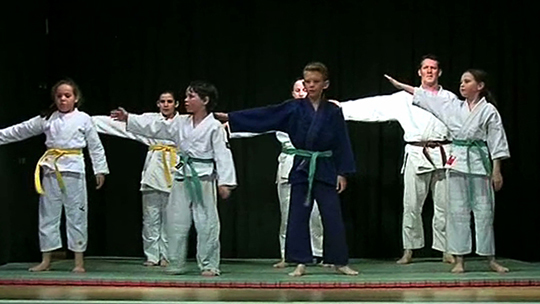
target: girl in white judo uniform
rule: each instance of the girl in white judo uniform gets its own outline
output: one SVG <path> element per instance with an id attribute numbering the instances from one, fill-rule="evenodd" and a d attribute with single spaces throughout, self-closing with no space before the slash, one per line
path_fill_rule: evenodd
<path id="1" fill-rule="evenodd" d="M 168 122 L 147 114 L 138 115 L 128 114 L 122 108 L 112 111 L 111 116 L 121 121 L 127 121 L 127 130 L 143 136 L 173 141 L 179 149 L 180 162 L 177 166 L 166 212 L 165 226 L 169 242 L 169 273 L 184 273 L 189 232 L 193 220 L 197 233 L 197 262 L 203 276 L 219 276 L 220 248 L 219 236 L 220 226 L 217 205 L 216 188 L 222 198 L 228 198 L 231 190 L 236 186 L 236 177 L 232 155 L 227 142 L 225 129 L 219 121 L 214 118 L 210 111 L 216 105 L 217 91 L 213 85 L 203 82 L 197 81 L 191 83 L 186 91 L 185 106 L 190 115 L 180 115 Z"/>
<path id="2" fill-rule="evenodd" d="M 126 131 L 126 123 L 114 120 L 109 116 L 92 116 L 97 132 L 109 135 L 135 140 L 149 146 L 141 177 L 141 183 L 143 218 L 142 236 L 144 253 L 146 258 L 144 266 L 155 266 L 160 265 L 164 267 L 168 265 L 167 248 L 167 239 L 164 226 L 165 210 L 172 184 L 172 173 L 177 162 L 176 149 L 174 142 L 167 140 L 160 140 L 142 136 Z M 145 114 L 159 120 L 173 120 L 177 115 L 178 102 L 174 97 L 174 92 L 166 91 L 161 94 L 157 103 L 160 112 Z"/>
<path id="3" fill-rule="evenodd" d="M 68 248 L 75 253 L 75 266 L 72 272 L 85 272 L 83 255 L 87 246 L 87 214 L 88 210 L 85 171 L 85 165 L 82 149 L 88 147 L 89 153 L 93 166 L 93 170 L 96 177 L 97 189 L 101 188 L 104 182 L 104 176 L 109 173 L 104 151 L 97 132 L 89 115 L 76 109 L 81 99 L 81 94 L 77 85 L 72 80 L 62 80 L 53 86 L 51 93 L 54 103 L 51 107 L 49 112 L 13 126 L 0 130 L 0 145 L 19 141 L 45 133 L 47 150 L 37 164 L 35 175 L 36 190 L 40 194 L 39 203 L 39 235 L 40 249 L 42 253 L 42 263 L 28 270 L 33 271 L 44 271 L 50 268 L 52 251 L 62 247 L 60 227 L 62 207 L 65 211 Z M 43 181 L 39 179 L 43 168 Z"/>
<path id="4" fill-rule="evenodd" d="M 273 265 L 275 268 L 283 268 L 289 265 L 285 261 L 285 247 L 286 235 L 290 201 L 291 185 L 289 181 L 289 174 L 293 165 L 294 159 L 294 155 L 283 152 L 278 156 L 278 165 L 276 177 L 277 190 L 280 207 L 281 219 L 280 223 L 279 238 L 280 245 L 281 261 Z M 323 227 L 318 204 L 314 203 L 310 218 L 310 231 L 312 251 L 316 262 L 324 266 L 322 259 L 323 253 Z M 303 79 L 299 79 L 294 82 L 291 94 L 294 99 L 303 99 L 308 95 L 303 83 Z M 287 149 L 295 149 L 287 133 L 278 131 L 274 134 L 280 143 L 284 152 Z M 259 133 L 236 132 L 230 134 L 230 138 L 245 138 L 259 135 Z"/>
<path id="5" fill-rule="evenodd" d="M 499 112 L 493 104 L 493 100 L 486 86 L 486 72 L 479 70 L 469 69 L 461 77 L 460 93 L 466 100 L 440 98 L 420 89 L 416 89 L 398 82 L 387 76 L 394 85 L 414 93 L 413 100 L 414 104 L 431 112 L 447 125 L 453 136 L 452 153 L 447 162 L 448 173 L 449 203 L 447 226 L 447 250 L 456 256 L 456 263 L 452 270 L 455 274 L 465 272 L 463 256 L 472 252 L 471 223 L 471 210 L 474 214 L 476 237 L 476 253 L 481 256 L 487 256 L 491 270 L 502 273 L 507 272 L 508 268 L 501 266 L 495 259 L 494 231 L 493 227 L 494 215 L 494 190 L 498 191 L 502 186 L 502 178 L 500 167 L 502 160 L 510 157 L 507 139 Z"/>

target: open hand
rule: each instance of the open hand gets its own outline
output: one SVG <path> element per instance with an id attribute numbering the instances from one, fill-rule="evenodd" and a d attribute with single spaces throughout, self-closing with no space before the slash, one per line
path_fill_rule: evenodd
<path id="1" fill-rule="evenodd" d="M 228 120 L 228 115 L 227 113 L 219 112 L 214 112 L 214 117 L 218 120 L 222 122 L 227 122 Z"/>
<path id="2" fill-rule="evenodd" d="M 414 87 L 413 87 L 410 85 L 402 83 L 396 80 L 390 76 L 386 74 L 384 74 L 384 77 L 388 79 L 391 84 L 395 87 L 400 90 L 404 90 L 409 93 L 412 94 L 414 94 Z"/>
<path id="3" fill-rule="evenodd" d="M 384 77 L 388 79 L 391 84 L 398 89 L 403 89 L 403 84 L 396 80 L 390 76 L 386 74 L 384 74 Z"/>
<path id="4" fill-rule="evenodd" d="M 110 116 L 112 118 L 115 120 L 126 122 L 127 122 L 128 117 L 128 113 L 124 108 L 120 107 L 119 108 L 111 111 Z"/>

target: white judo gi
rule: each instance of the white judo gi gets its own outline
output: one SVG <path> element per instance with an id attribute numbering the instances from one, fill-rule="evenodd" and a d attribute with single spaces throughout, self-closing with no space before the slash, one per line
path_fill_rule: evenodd
<path id="1" fill-rule="evenodd" d="M 432 248 L 444 252 L 446 247 L 445 229 L 446 189 L 445 171 L 444 169 L 445 157 L 449 152 L 449 145 L 450 135 L 446 126 L 432 114 L 412 104 L 412 95 L 403 90 L 394 94 L 370 97 L 348 101 L 340 103 L 345 119 L 352 121 L 374 122 L 397 121 L 404 131 L 405 149 L 403 164 L 401 171 L 404 178 L 403 211 L 402 236 L 404 249 L 416 249 L 424 247 L 424 235 L 422 217 L 422 210 L 424 202 L 430 190 L 434 204 L 434 214 L 432 223 L 433 231 L 433 241 Z M 440 87 L 438 95 L 450 98 L 456 95 Z"/>
<path id="2" fill-rule="evenodd" d="M 294 160 L 294 155 L 281 152 L 278 158 L 278 165 L 276 177 L 277 192 L 280 205 L 281 220 L 280 223 L 279 238 L 281 258 L 285 259 L 285 243 L 289 210 L 291 187 L 289 180 L 289 174 L 292 168 Z M 323 229 L 321 217 L 317 203 L 314 203 L 310 218 L 310 229 L 312 252 L 315 257 L 323 257 Z M 287 133 L 278 131 L 274 134 L 282 146 L 282 150 L 287 149 L 295 149 Z M 239 132 L 235 132 L 230 134 L 230 138 L 246 138 L 261 135 L 257 133 Z"/>
<path id="3" fill-rule="evenodd" d="M 495 249 L 493 223 L 494 217 L 494 193 L 491 180 L 491 161 L 497 159 L 505 159 L 510 157 L 508 144 L 501 117 L 494 105 L 490 104 L 483 97 L 470 111 L 467 102 L 455 98 L 451 99 L 433 95 L 423 90 L 415 89 L 413 103 L 433 113 L 447 125 L 453 137 L 452 153 L 446 166 L 448 170 L 448 186 L 449 204 L 447 220 L 447 230 L 448 252 L 456 255 L 464 255 L 472 252 L 471 225 L 471 210 L 474 214 L 476 237 L 476 254 L 484 256 L 495 256 Z"/>
<path id="4" fill-rule="evenodd" d="M 146 260 L 153 263 L 157 263 L 161 260 L 168 260 L 167 252 L 168 242 L 164 224 L 165 210 L 169 197 L 171 187 L 174 168 L 178 161 L 176 147 L 174 142 L 166 140 L 160 140 L 146 137 L 126 131 L 126 123 L 117 121 L 108 116 L 93 116 L 92 118 L 98 132 L 109 135 L 135 140 L 149 146 L 141 176 L 141 181 L 143 224 L 142 232 L 143 248 Z M 149 113 L 147 115 L 154 119 L 167 121 L 161 113 Z"/>
<path id="5" fill-rule="evenodd" d="M 193 220 L 197 233 L 197 263 L 202 272 L 207 270 L 219 274 L 220 250 L 219 234 L 220 230 L 220 225 L 217 207 L 217 193 L 216 184 L 233 187 L 237 186 L 233 158 L 227 142 L 226 133 L 221 123 L 210 114 L 206 117 L 194 128 L 191 115 L 179 115 L 171 121 L 163 121 L 147 114 L 137 115 L 130 114 L 127 123 L 128 131 L 148 137 L 170 140 L 174 142 L 179 149 L 181 159 L 176 171 L 166 211 L 165 225 L 169 242 L 169 258 L 173 268 L 185 269 L 189 231 Z"/>
<path id="6" fill-rule="evenodd" d="M 38 116 L 16 125 L 0 130 L 0 145 L 23 140 L 44 133 L 46 137 L 45 145 L 49 148 L 38 163 L 36 173 L 36 184 L 38 192 L 42 192 L 39 205 L 39 234 L 40 248 L 42 252 L 49 252 L 62 247 L 60 228 L 60 221 L 63 206 L 65 211 L 68 249 L 74 252 L 84 252 L 87 247 L 87 215 L 88 209 L 85 172 L 85 163 L 83 157 L 82 149 L 88 147 L 89 154 L 92 162 L 94 174 L 108 174 L 109 172 L 103 147 L 90 116 L 76 109 L 69 113 L 54 112 L 49 119 Z M 42 183 L 39 182 L 39 170 L 40 166 L 43 170 Z"/>

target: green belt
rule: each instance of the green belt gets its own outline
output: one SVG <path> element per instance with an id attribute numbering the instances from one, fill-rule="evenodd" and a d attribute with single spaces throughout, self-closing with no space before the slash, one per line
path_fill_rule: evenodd
<path id="1" fill-rule="evenodd" d="M 192 163 L 214 163 L 213 159 L 207 159 L 193 158 L 183 153 L 180 153 L 180 159 L 179 166 L 182 166 L 183 171 L 187 189 L 190 197 L 193 202 L 202 202 L 202 187 L 200 179 L 198 173 Z M 187 176 L 187 167 L 191 172 L 191 176 Z M 180 180 L 179 177 L 175 179 Z"/>
<path id="2" fill-rule="evenodd" d="M 481 140 L 453 140 L 453 145 L 467 147 L 467 166 L 469 173 L 471 172 L 470 153 L 471 149 L 475 149 L 479 152 L 483 165 L 487 173 L 491 180 L 492 167 L 489 155 L 481 148 L 487 147 L 486 142 Z M 468 188 L 469 203 L 472 204 L 473 202 L 473 185 L 472 180 L 473 179 L 469 178 L 469 190 Z M 490 190 L 490 194 L 492 193 Z"/>
<path id="3" fill-rule="evenodd" d="M 467 147 L 467 165 L 469 172 L 471 171 L 470 162 L 470 150 L 473 148 L 479 152 L 484 167 L 488 175 L 491 175 L 492 171 L 491 162 L 489 156 L 482 148 L 487 147 L 486 141 L 476 140 L 453 140 L 453 144 L 456 146 L 462 146 Z"/>
<path id="4" fill-rule="evenodd" d="M 312 187 L 315 175 L 317 160 L 318 157 L 332 157 L 332 151 L 312 151 L 299 149 L 289 148 L 282 148 L 282 152 L 286 154 L 293 155 L 305 158 L 309 158 L 310 160 L 308 175 L 308 191 L 306 200 L 305 205 L 308 206 L 311 202 L 311 195 Z"/>

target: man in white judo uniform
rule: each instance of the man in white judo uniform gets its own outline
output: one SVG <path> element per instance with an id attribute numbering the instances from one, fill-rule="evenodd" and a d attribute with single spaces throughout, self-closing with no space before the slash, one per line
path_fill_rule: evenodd
<path id="1" fill-rule="evenodd" d="M 421 89 L 402 84 L 387 76 L 394 85 L 414 94 L 412 103 L 431 112 L 447 125 L 453 137 L 452 148 L 452 153 L 446 165 L 448 169 L 448 196 L 449 200 L 447 222 L 447 246 L 448 252 L 456 255 L 456 263 L 451 272 L 460 273 L 465 271 L 463 256 L 472 252 L 471 221 L 471 211 L 474 215 L 476 239 L 476 253 L 481 256 L 487 256 L 491 270 L 501 273 L 508 272 L 508 268 L 502 266 L 495 260 L 495 241 L 493 224 L 494 220 L 495 198 L 494 192 L 501 189 L 503 182 L 501 171 L 501 161 L 510 157 L 508 143 L 500 115 L 493 103 L 494 100 L 486 84 L 487 73 L 481 70 L 469 69 L 462 75 L 460 88 L 460 92 L 465 100 L 443 98 Z"/>
<path id="2" fill-rule="evenodd" d="M 446 194 L 446 183 L 444 166 L 451 138 L 448 130 L 445 125 L 430 113 L 413 105 L 411 95 L 403 90 L 394 94 L 363 98 L 340 103 L 346 120 L 370 122 L 397 121 L 404 131 L 405 149 L 402 171 L 404 180 L 403 209 L 402 235 L 404 254 L 396 263 L 401 264 L 407 264 L 412 261 L 413 251 L 424 247 L 424 235 L 422 217 L 422 210 L 424 202 L 430 190 L 434 204 L 433 229 L 433 249 L 443 252 L 443 261 L 453 263 L 454 259 L 451 255 L 446 253 L 445 220 L 445 211 L 447 203 Z M 438 95 L 451 98 L 456 96 L 452 93 L 444 89 L 439 85 L 438 80 L 442 72 L 440 68 L 438 59 L 432 55 L 427 55 L 422 58 L 418 71 L 421 81 L 421 87 Z"/>

